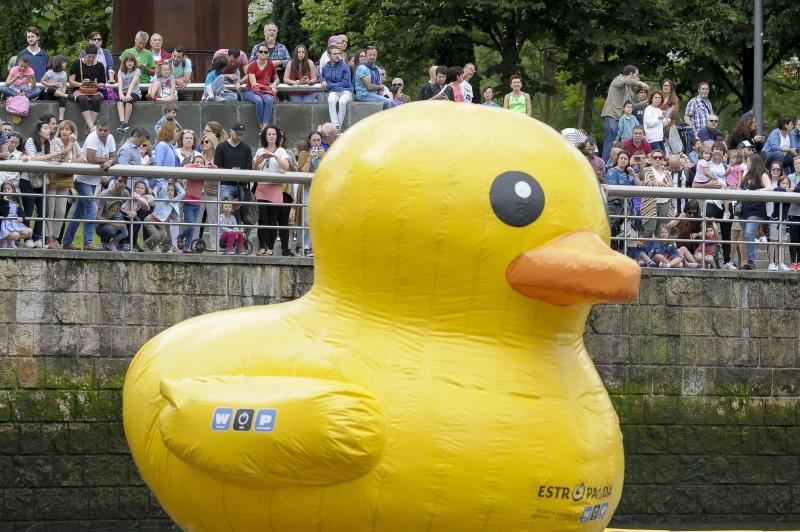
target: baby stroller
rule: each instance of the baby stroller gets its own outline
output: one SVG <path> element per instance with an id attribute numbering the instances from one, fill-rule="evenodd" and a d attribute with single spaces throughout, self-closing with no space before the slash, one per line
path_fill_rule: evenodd
<path id="1" fill-rule="evenodd" d="M 251 191 L 246 186 L 238 186 L 235 196 L 230 200 L 233 205 L 234 215 L 242 225 L 256 225 L 258 222 L 258 205 L 240 205 L 239 202 L 254 202 L 255 200 Z M 190 250 L 194 253 L 202 253 L 206 251 L 207 247 L 205 241 L 201 238 L 197 238 L 190 243 Z M 250 239 L 251 228 L 247 226 L 244 230 L 245 237 L 243 255 L 251 255 L 253 251 L 253 245 Z M 219 247 L 219 241 L 215 244 Z"/>

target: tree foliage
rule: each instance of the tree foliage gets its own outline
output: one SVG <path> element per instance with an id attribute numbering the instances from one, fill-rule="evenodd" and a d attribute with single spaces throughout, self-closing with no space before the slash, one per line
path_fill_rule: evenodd
<path id="1" fill-rule="evenodd" d="M 56 2 L 42 0 L 6 1 L 3 6 L 3 14 L 0 18 L 0 56 L 5 61 L 26 47 L 25 29 L 30 26 L 36 26 L 42 30 L 40 45 L 52 56 L 62 54 L 71 59 L 77 58 L 80 51 L 86 44 L 89 33 L 96 31 L 102 32 L 104 39 L 104 47 L 111 48 L 112 8 L 112 0 L 60 0 Z"/>

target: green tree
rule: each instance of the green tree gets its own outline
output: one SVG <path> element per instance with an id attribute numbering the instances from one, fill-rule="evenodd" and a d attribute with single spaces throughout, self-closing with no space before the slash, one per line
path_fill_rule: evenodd
<path id="1" fill-rule="evenodd" d="M 272 19 L 277 25 L 279 29 L 279 41 L 287 45 L 291 54 L 294 47 L 301 44 L 314 51 L 317 57 L 321 54 L 322 50 L 315 43 L 309 42 L 310 35 L 302 25 L 302 15 L 300 9 L 300 0 L 274 0 L 272 10 Z"/>

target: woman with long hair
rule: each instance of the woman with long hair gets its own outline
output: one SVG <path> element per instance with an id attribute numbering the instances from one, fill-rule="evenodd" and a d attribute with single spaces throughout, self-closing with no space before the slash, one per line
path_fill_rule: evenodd
<path id="1" fill-rule="evenodd" d="M 274 226 L 286 226 L 286 229 L 280 229 L 282 256 L 294 256 L 289 246 L 289 233 L 288 226 L 291 207 L 280 206 L 276 204 L 293 202 L 293 197 L 287 193 L 286 185 L 267 183 L 258 183 L 255 192 L 256 199 L 260 204 L 258 226 L 273 226 L 273 227 L 259 227 L 258 231 L 259 249 L 257 255 L 272 255 L 275 241 L 278 231 Z M 275 126 L 269 126 L 261 130 L 259 137 L 261 146 L 256 153 L 253 162 L 254 169 L 276 172 L 289 171 L 290 167 L 289 157 L 285 147 L 285 134 L 281 129 Z"/>
<path id="2" fill-rule="evenodd" d="M 664 111 L 661 107 L 663 96 L 660 91 L 653 91 L 649 98 L 649 104 L 646 108 L 644 114 L 644 121 L 643 125 L 645 130 L 647 140 L 653 149 L 664 150 L 664 133 L 672 118 L 672 113 L 671 109 Z"/>
<path id="3" fill-rule="evenodd" d="M 51 249 L 60 249 L 61 247 L 58 241 L 58 236 L 61 232 L 66 214 L 67 204 L 67 195 L 73 184 L 73 175 L 50 174 L 50 181 L 48 185 L 48 190 L 59 197 L 47 195 L 47 218 L 51 219 L 45 223 L 47 238 L 47 246 Z M 64 120 L 57 126 L 55 138 L 51 142 L 51 151 L 63 154 L 58 158 L 58 162 L 83 163 L 87 161 L 83 158 L 81 147 L 77 139 L 78 130 L 76 124 L 69 120 Z"/>
<path id="4" fill-rule="evenodd" d="M 747 141 L 751 143 L 755 151 L 761 151 L 765 139 L 764 135 L 758 134 L 754 118 L 752 114 L 747 114 L 742 117 L 738 125 L 733 129 L 728 145 L 731 149 L 738 148 L 742 142 Z"/>
<path id="5" fill-rule="evenodd" d="M 309 60 L 307 48 L 301 44 L 294 49 L 291 60 L 285 70 L 283 80 L 285 84 L 296 86 L 304 86 L 313 85 L 318 82 L 318 78 L 316 68 L 313 61 Z M 317 94 L 313 92 L 306 93 L 300 92 L 290 93 L 290 101 L 297 103 L 313 102 L 316 101 Z"/>
<path id="6" fill-rule="evenodd" d="M 755 235 L 759 222 L 766 220 L 767 216 L 766 209 L 766 201 L 742 201 L 741 215 L 742 219 L 747 221 L 744 231 L 744 236 L 747 243 L 747 262 L 742 266 L 742 270 L 755 270 Z M 751 154 L 748 160 L 748 170 L 743 179 L 741 189 L 752 191 L 772 191 L 771 181 L 763 158 L 758 154 Z"/>
<path id="7" fill-rule="evenodd" d="M 57 160 L 65 154 L 65 150 L 56 151 L 52 150 L 50 139 L 50 125 L 46 122 L 38 121 L 35 125 L 31 137 L 26 140 L 24 150 L 30 160 L 44 162 Z M 43 226 L 41 218 L 45 215 L 42 196 L 22 196 L 22 203 L 24 210 L 24 217 L 27 219 L 32 217 L 35 210 L 39 219 L 34 222 L 32 239 L 26 240 L 24 247 L 28 248 L 35 247 L 44 247 L 41 239 Z M 20 173 L 19 192 L 27 194 L 42 194 L 45 176 L 43 173 Z"/>

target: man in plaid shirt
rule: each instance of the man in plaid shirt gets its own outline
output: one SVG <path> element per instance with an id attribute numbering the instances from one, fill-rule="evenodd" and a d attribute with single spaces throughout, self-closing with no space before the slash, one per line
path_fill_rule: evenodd
<path id="1" fill-rule="evenodd" d="M 712 105 L 708 98 L 710 87 L 707 82 L 701 82 L 698 86 L 698 94 L 688 102 L 685 113 L 684 121 L 688 124 L 692 126 L 696 137 L 699 131 L 708 125 L 708 119 L 710 115 L 714 114 Z"/>

